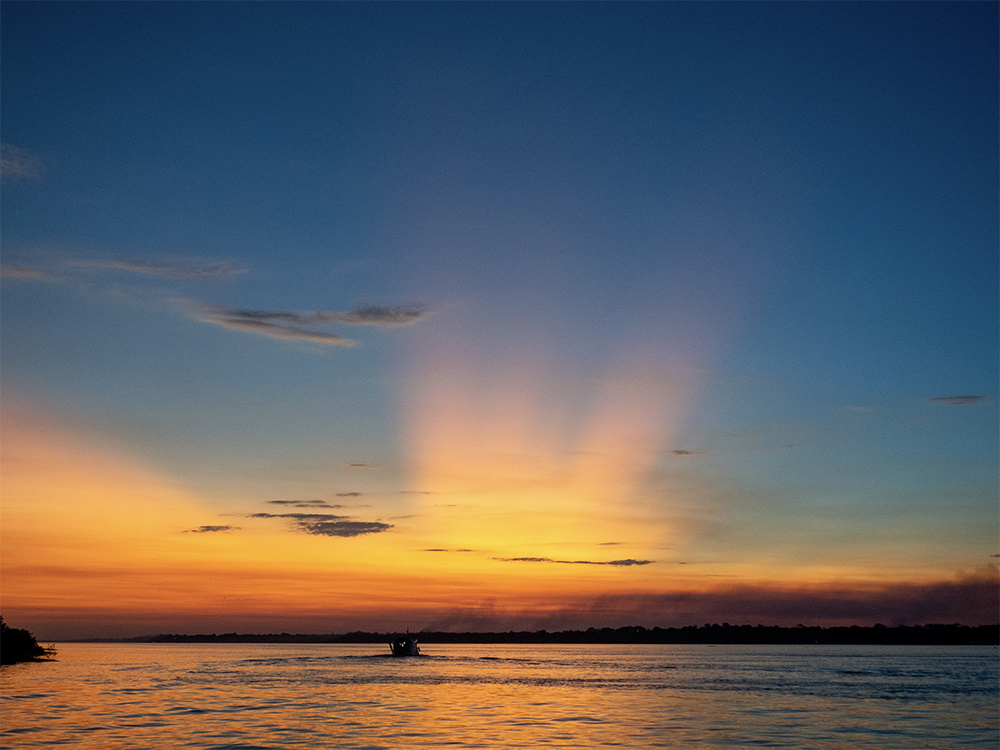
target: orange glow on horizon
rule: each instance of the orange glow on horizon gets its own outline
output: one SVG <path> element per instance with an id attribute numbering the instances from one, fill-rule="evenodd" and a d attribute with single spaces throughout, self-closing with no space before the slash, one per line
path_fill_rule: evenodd
<path id="1" fill-rule="evenodd" d="M 3 474 L 0 535 L 3 613 L 49 624 L 57 631 L 101 635 L 104 622 L 116 624 L 118 635 L 191 629 L 201 622 L 209 632 L 248 629 L 330 632 L 402 626 L 476 629 L 603 625 L 615 617 L 656 618 L 702 596 L 727 598 L 738 589 L 819 596 L 848 587 L 863 592 L 907 578 L 900 570 L 861 564 L 804 563 L 797 566 L 753 552 L 743 559 L 684 564 L 675 551 L 690 545 L 686 529 L 673 523 L 644 492 L 643 476 L 652 469 L 655 443 L 667 439 L 676 425 L 650 422 L 634 433 L 615 420 L 636 414 L 622 379 L 607 382 L 606 399 L 575 443 L 593 450 L 563 450 L 567 441 L 531 409 L 497 412 L 499 428 L 491 430 L 490 407 L 471 420 L 455 405 L 419 402 L 429 409 L 417 448 L 415 484 L 428 494 L 415 496 L 415 512 L 392 519 L 392 532 L 337 539 L 296 532 L 280 520 L 223 515 L 123 449 L 57 419 L 5 407 L 2 452 Z M 233 532 L 193 533 L 202 524 L 231 524 Z M 941 580 L 949 575 L 911 570 L 908 580 Z M 528 435 L 530 450 L 520 451 L 515 436 Z M 466 432 L 445 428 L 465 422 Z"/>

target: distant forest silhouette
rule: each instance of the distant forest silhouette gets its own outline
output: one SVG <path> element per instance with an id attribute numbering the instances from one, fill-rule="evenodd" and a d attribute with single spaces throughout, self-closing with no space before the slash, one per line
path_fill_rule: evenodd
<path id="1" fill-rule="evenodd" d="M 796 627 L 733 625 L 724 623 L 674 628 L 647 628 L 639 626 L 562 631 L 454 632 L 424 631 L 410 634 L 426 645 L 435 643 L 504 644 L 739 644 L 945 645 L 1000 644 L 1000 624 L 977 626 L 954 624 L 935 624 L 888 627 L 884 625 L 819 627 L 800 625 Z M 352 632 L 345 634 L 207 634 L 191 635 L 165 634 L 120 640 L 155 643 L 385 643 L 394 637 L 394 633 Z"/>

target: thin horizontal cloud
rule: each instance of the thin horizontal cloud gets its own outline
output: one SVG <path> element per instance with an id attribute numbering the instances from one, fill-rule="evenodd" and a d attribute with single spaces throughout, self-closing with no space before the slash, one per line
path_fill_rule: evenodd
<path id="1" fill-rule="evenodd" d="M 0 175 L 5 180 L 36 179 L 40 177 L 43 171 L 43 163 L 39 158 L 27 150 L 5 143 L 0 143 Z"/>
<path id="2" fill-rule="evenodd" d="M 345 506 L 329 504 L 325 501 L 319 500 L 295 501 L 296 500 L 275 500 L 266 502 L 269 504 L 300 508 L 318 508 L 337 509 L 342 508 Z"/>
<path id="3" fill-rule="evenodd" d="M 978 404 L 986 400 L 986 396 L 982 395 L 963 395 L 959 396 L 936 397 L 928 400 L 931 402 L 947 406 L 961 406 Z"/>
<path id="4" fill-rule="evenodd" d="M 471 553 L 476 550 L 465 548 L 452 549 L 450 548 L 428 548 L 421 551 L 427 552 L 442 553 Z"/>
<path id="5" fill-rule="evenodd" d="M 312 314 L 317 321 L 328 322 L 350 325 L 371 325 L 379 327 L 403 327 L 412 325 L 426 317 L 430 312 L 429 308 L 420 305 L 387 307 L 368 305 L 358 307 L 349 312 L 333 311 L 317 311 Z"/>
<path id="6" fill-rule="evenodd" d="M 122 271 L 148 276 L 178 280 L 192 279 L 196 280 L 221 279 L 228 278 L 245 273 L 248 269 L 224 263 L 161 263 L 136 259 L 88 259 L 90 260 L 73 261 L 71 266 Z"/>
<path id="7" fill-rule="evenodd" d="M 353 468 L 359 468 L 372 469 L 379 468 L 378 464 L 366 462 L 357 461 L 355 462 L 345 462 L 345 466 Z"/>
<path id="8" fill-rule="evenodd" d="M 293 521 L 293 527 L 298 531 L 314 535 L 337 537 L 354 537 L 363 535 L 388 531 L 394 525 L 381 522 L 355 521 L 349 517 L 330 514 L 291 513 L 285 514 L 256 513 L 247 517 L 266 519 L 287 519 Z"/>
<path id="9" fill-rule="evenodd" d="M 40 281 L 66 283 L 79 283 L 82 275 L 89 277 L 100 271 L 119 271 L 151 277 L 173 280 L 223 280 L 244 273 L 247 269 L 224 263 L 192 261 L 161 262 L 123 258 L 95 258 L 85 259 L 49 258 L 42 262 L 42 269 L 21 264 L 6 264 L 0 268 L 0 274 L 6 278 L 15 278 Z"/>
<path id="10" fill-rule="evenodd" d="M 362 492 L 358 492 L 350 492 L 336 493 L 336 497 L 358 497 L 362 496 Z"/>
<path id="11" fill-rule="evenodd" d="M 643 566 L 656 562 L 651 560 L 644 560 L 626 559 L 607 561 L 575 560 L 560 560 L 544 557 L 519 557 L 517 558 L 492 558 L 501 562 L 523 562 L 546 563 L 578 565 L 602 565 L 618 567 Z"/>
<path id="12" fill-rule="evenodd" d="M 11 278 L 42 281 L 51 281 L 52 279 L 46 274 L 42 272 L 22 265 L 11 264 L 0 266 L 0 276 L 7 278 Z"/>
<path id="13" fill-rule="evenodd" d="M 204 525 L 197 528 L 186 530 L 186 533 L 211 533 L 222 532 L 237 531 L 241 529 L 239 527 L 228 525 Z"/>
<path id="14" fill-rule="evenodd" d="M 302 530 L 309 534 L 336 537 L 354 537 L 368 534 L 381 533 L 393 528 L 393 525 L 380 522 L 348 521 L 342 521 L 324 522 L 323 521 L 300 524 Z"/>
<path id="15" fill-rule="evenodd" d="M 248 516 L 248 518 L 263 518 L 267 519 L 274 518 L 291 519 L 297 521 L 326 520 L 341 520 L 349 517 L 330 514 L 312 513 L 296 513 L 274 514 L 263 512 L 258 512 Z"/>
<path id="16" fill-rule="evenodd" d="M 350 338 L 318 329 L 333 324 L 356 326 L 365 325 L 387 328 L 409 326 L 429 315 L 429 309 L 421 306 L 395 307 L 363 306 L 351 311 L 275 311 L 248 309 L 189 302 L 188 306 L 196 320 L 228 328 L 285 340 L 299 340 L 326 345 L 345 347 L 355 346 L 357 342 Z"/>
<path id="17" fill-rule="evenodd" d="M 302 317 L 295 313 L 281 312 L 269 312 L 203 304 L 196 304 L 194 308 L 194 316 L 197 320 L 226 328 L 283 340 L 304 341 L 326 346 L 353 347 L 358 343 L 346 337 L 306 328 Z"/>
<path id="18" fill-rule="evenodd" d="M 669 451 L 676 456 L 684 456 L 703 455 L 706 453 L 703 451 L 697 451 L 678 449 Z"/>

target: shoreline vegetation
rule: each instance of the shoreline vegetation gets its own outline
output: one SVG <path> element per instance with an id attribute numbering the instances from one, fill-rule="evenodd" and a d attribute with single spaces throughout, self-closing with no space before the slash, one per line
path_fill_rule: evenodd
<path id="1" fill-rule="evenodd" d="M 55 653 L 55 649 L 40 646 L 34 636 L 27 629 L 13 628 L 9 627 L 0 616 L 0 665 L 7 665 L 25 662 L 51 660 Z"/>
<path id="2" fill-rule="evenodd" d="M 561 631 L 456 632 L 424 631 L 410 634 L 424 644 L 448 643 L 467 644 L 768 644 L 783 645 L 806 644 L 848 645 L 1000 645 L 1000 624 L 973 626 L 954 624 L 935 624 L 887 627 L 883 625 L 822 627 L 800 625 L 795 627 L 736 625 L 724 623 L 674 628 L 647 628 L 639 626 Z M 81 642 L 164 643 L 382 643 L 392 640 L 395 634 L 357 631 L 345 634 L 198 634 L 194 635 L 164 634 L 123 639 L 89 639 Z"/>

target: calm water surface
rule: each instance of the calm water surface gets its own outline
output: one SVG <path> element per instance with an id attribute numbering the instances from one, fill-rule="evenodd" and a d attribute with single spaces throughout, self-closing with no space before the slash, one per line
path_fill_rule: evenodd
<path id="1" fill-rule="evenodd" d="M 449 747 L 458 748 L 547 747 L 873 749 L 998 748 L 998 651 L 996 647 L 648 646 L 423 645 L 427 658 L 385 659 L 378 645 L 296 645 L 60 644 L 57 661 L 0 668 L 0 735 L 4 748 L 167 748 L 228 749 Z"/>

